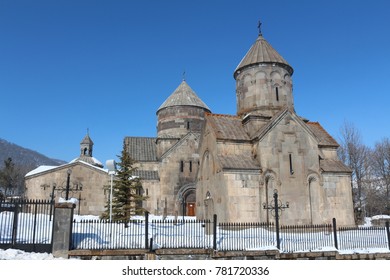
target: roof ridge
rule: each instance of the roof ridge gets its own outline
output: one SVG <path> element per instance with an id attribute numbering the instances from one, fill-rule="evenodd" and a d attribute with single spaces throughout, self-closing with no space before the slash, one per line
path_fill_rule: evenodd
<path id="1" fill-rule="evenodd" d="M 204 115 L 209 116 L 220 117 L 224 117 L 233 118 L 240 119 L 242 118 L 236 115 L 224 114 L 208 113 L 208 112 Z"/>
<path id="2" fill-rule="evenodd" d="M 309 126 L 310 129 L 310 125 L 315 125 L 323 134 L 324 132 L 325 137 L 329 139 L 320 139 L 320 141 L 324 141 L 328 142 L 327 145 L 335 145 L 339 146 L 338 142 L 335 139 L 328 131 L 326 131 L 324 127 L 317 121 L 318 122 L 307 122 L 307 123 Z M 318 134 L 316 133 L 313 131 L 314 134 Z M 333 142 L 333 144 L 331 143 L 329 142 Z M 323 136 L 322 138 L 324 138 Z"/>

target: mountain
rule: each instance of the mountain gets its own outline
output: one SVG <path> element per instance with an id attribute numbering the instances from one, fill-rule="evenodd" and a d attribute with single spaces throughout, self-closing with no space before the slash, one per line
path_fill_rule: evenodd
<path id="1" fill-rule="evenodd" d="M 31 170 L 41 165 L 51 165 L 55 166 L 67 163 L 64 161 L 56 159 L 52 159 L 44 155 L 37 152 L 17 145 L 0 138 L 0 168 L 4 168 L 4 161 L 10 157 L 15 165 L 23 167 Z"/>

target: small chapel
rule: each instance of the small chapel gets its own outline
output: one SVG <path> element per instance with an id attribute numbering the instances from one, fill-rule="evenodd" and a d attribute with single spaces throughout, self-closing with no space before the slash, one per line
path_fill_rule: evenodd
<path id="1" fill-rule="evenodd" d="M 103 168 L 103 164 L 93 156 L 93 150 L 94 144 L 88 131 L 80 143 L 80 155 L 67 163 L 57 166 L 40 166 L 25 175 L 25 195 L 27 199 L 42 200 L 53 200 L 57 202 L 62 199 L 69 198 L 76 199 L 75 208 L 75 214 L 82 215 L 93 215 L 100 216 L 105 210 L 106 203 L 109 197 L 107 187 L 110 181 L 110 176 L 107 170 Z"/>
<path id="2" fill-rule="evenodd" d="M 143 205 L 150 213 L 158 215 L 180 215 L 195 216 L 199 219 L 211 219 L 216 213 L 220 222 L 273 222 L 275 217 L 266 207 L 272 203 L 276 191 L 280 202 L 289 204 L 280 216 L 281 223 L 288 225 L 331 223 L 332 218 L 336 218 L 339 225 L 353 225 L 354 221 L 351 182 L 351 170 L 340 161 L 337 155 L 338 144 L 332 136 L 317 122 L 310 121 L 298 115 L 294 108 L 292 75 L 294 71 L 291 65 L 269 44 L 260 31 L 256 39 L 233 73 L 236 84 L 235 90 L 237 111 L 236 115 L 214 114 L 183 79 L 181 83 L 157 110 L 157 137 L 125 137 L 124 141 L 127 150 L 137 162 L 137 174 L 142 180 L 144 194 L 149 198 Z"/>

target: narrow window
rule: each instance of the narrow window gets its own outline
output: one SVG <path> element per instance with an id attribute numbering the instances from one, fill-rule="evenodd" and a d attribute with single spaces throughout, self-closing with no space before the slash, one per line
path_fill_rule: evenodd
<path id="1" fill-rule="evenodd" d="M 275 88 L 276 97 L 276 101 L 279 101 L 279 96 L 278 87 Z"/>
<path id="2" fill-rule="evenodd" d="M 190 128 L 190 122 L 188 120 L 187 125 L 187 130 L 191 129 Z"/>
<path id="3" fill-rule="evenodd" d="M 189 171 L 192 172 L 192 161 L 190 161 L 189 164 Z"/>
<path id="4" fill-rule="evenodd" d="M 290 174 L 293 175 L 294 174 L 293 165 L 292 158 L 292 154 L 289 154 L 289 158 L 290 170 Z"/>
<path id="5" fill-rule="evenodd" d="M 183 172 L 184 170 L 184 161 L 181 161 L 180 164 L 180 171 Z"/>

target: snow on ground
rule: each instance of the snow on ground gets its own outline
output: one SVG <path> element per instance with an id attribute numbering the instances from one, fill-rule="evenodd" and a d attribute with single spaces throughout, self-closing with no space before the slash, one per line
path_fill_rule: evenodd
<path id="1" fill-rule="evenodd" d="M 6 250 L 0 249 L 0 260 L 48 260 L 61 259 L 59 258 L 55 258 L 52 254 L 44 253 L 30 253 L 19 250 L 13 249 L 8 249 Z"/>

